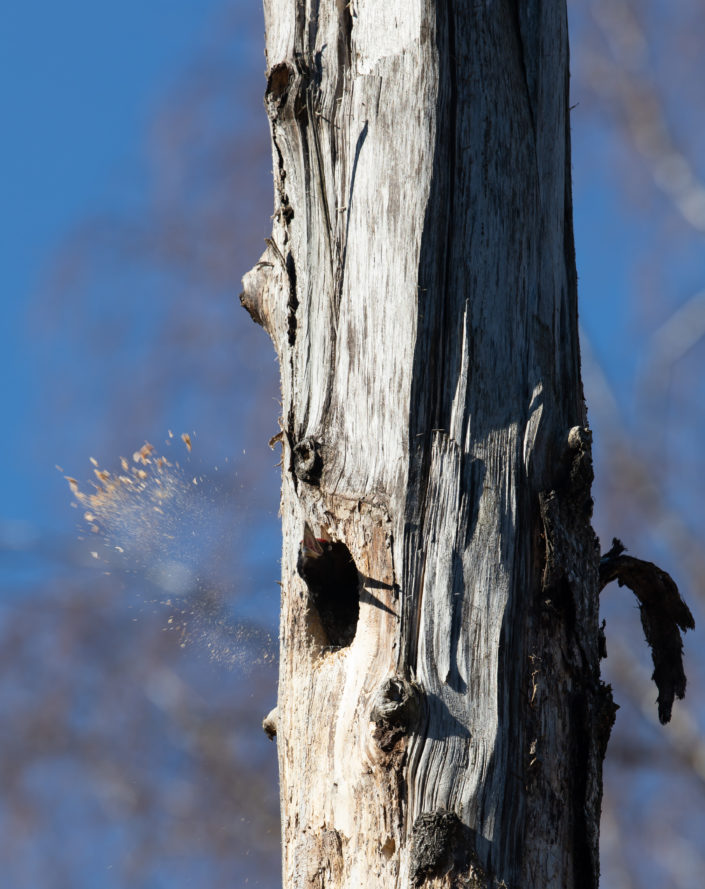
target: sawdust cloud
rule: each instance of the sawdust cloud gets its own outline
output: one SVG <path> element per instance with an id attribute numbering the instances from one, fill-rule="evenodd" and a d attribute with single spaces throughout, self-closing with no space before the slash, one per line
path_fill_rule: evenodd
<path id="1" fill-rule="evenodd" d="M 91 458 L 94 477 L 87 492 L 82 490 L 74 476 L 65 476 L 89 534 L 91 556 L 110 574 L 117 570 L 143 576 L 150 585 L 165 593 L 167 597 L 149 601 L 164 608 L 167 615 L 163 629 L 178 636 L 181 647 L 192 646 L 199 651 L 206 651 L 211 659 L 224 666 L 245 669 L 256 664 L 271 663 L 276 658 L 274 640 L 266 630 L 235 619 L 225 594 L 216 587 L 212 579 L 199 577 L 199 567 L 204 559 L 204 550 L 222 530 L 212 519 L 217 508 L 213 500 L 212 481 L 202 475 L 193 474 L 178 462 L 157 453 L 155 447 L 148 442 L 133 453 L 131 460 L 121 456 L 119 470 L 109 471 L 101 467 L 95 458 Z M 186 459 L 189 463 L 193 445 L 191 435 L 184 433 L 180 437 L 187 451 Z M 170 431 L 167 448 L 175 438 Z"/>

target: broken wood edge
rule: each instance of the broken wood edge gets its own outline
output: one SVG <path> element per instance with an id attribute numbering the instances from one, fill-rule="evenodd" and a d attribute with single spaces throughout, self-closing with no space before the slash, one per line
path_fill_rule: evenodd
<path id="1" fill-rule="evenodd" d="M 638 599 L 643 630 L 652 653 L 654 668 L 652 677 L 659 691 L 657 699 L 659 720 L 663 725 L 670 721 L 674 698 L 683 699 L 687 682 L 683 665 L 683 641 L 681 633 L 696 627 L 693 616 L 680 594 L 677 586 L 669 574 L 653 563 L 625 555 L 626 548 L 618 538 L 613 538 L 613 544 L 610 550 L 601 557 L 599 568 L 600 591 L 611 581 L 616 580 L 620 586 L 628 586 Z"/>
<path id="2" fill-rule="evenodd" d="M 275 739 L 277 732 L 277 718 L 278 716 L 277 707 L 275 706 L 262 721 L 262 727 L 264 732 L 270 741 Z"/>
<path id="3" fill-rule="evenodd" d="M 255 323 L 263 327 L 274 341 L 275 320 L 274 315 L 281 300 L 278 298 L 280 291 L 290 289 L 288 268 L 286 260 L 273 238 L 265 238 L 266 248 L 255 265 L 242 278 L 243 290 L 239 297 L 240 302 Z"/>

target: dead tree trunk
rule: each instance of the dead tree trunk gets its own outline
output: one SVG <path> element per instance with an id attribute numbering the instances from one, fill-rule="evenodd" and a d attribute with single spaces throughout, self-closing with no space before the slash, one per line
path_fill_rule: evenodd
<path id="1" fill-rule="evenodd" d="M 272 337 L 281 366 L 283 446 L 281 660 L 276 727 L 280 769 L 285 889 L 312 887 L 596 887 L 601 765 L 613 710 L 599 677 L 597 544 L 590 526 L 592 469 L 580 375 L 570 173 L 567 25 L 565 3 L 445 0 L 265 0 L 268 110 L 273 142 L 275 213 L 268 249 L 244 282 L 243 304 Z M 297 556 L 307 523 L 332 561 L 315 581 L 297 574 Z M 344 571 L 349 551 L 358 575 Z"/>

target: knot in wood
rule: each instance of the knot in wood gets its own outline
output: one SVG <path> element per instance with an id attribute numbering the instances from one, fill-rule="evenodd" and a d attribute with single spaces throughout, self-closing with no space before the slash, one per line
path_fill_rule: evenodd
<path id="1" fill-rule="evenodd" d="M 376 725 L 373 736 L 379 748 L 386 752 L 392 751 L 400 740 L 410 733 L 417 724 L 420 716 L 422 704 L 421 689 L 417 684 L 409 682 L 401 677 L 389 677 L 380 687 L 375 696 L 370 716 L 371 721 Z"/>
<path id="2" fill-rule="evenodd" d="M 293 450 L 293 460 L 294 472 L 298 479 L 311 485 L 319 485 L 323 464 L 320 443 L 311 437 L 306 437 L 297 443 Z"/>
<path id="3" fill-rule="evenodd" d="M 453 812 L 440 809 L 433 812 L 423 813 L 416 818 L 412 830 L 411 873 L 412 885 L 416 887 L 421 886 L 427 879 L 441 875 L 451 870 L 453 866 L 453 854 L 461 824 L 457 815 Z"/>
<path id="4" fill-rule="evenodd" d="M 273 283 L 274 263 L 273 251 L 268 247 L 253 268 L 242 277 L 243 290 L 239 298 L 242 305 L 255 323 L 261 326 L 271 334 L 271 328 L 268 307 L 267 293 Z"/>
<path id="5" fill-rule="evenodd" d="M 276 118 L 280 110 L 286 102 L 291 81 L 294 75 L 293 70 L 286 61 L 273 66 L 268 75 L 265 96 L 265 105 L 268 115 L 272 120 Z"/>
<path id="6" fill-rule="evenodd" d="M 263 720 L 262 727 L 269 740 L 274 740 L 277 734 L 277 718 L 278 714 L 277 707 L 274 707 Z"/>
<path id="7" fill-rule="evenodd" d="M 580 426 L 574 426 L 569 431 L 566 438 L 563 461 L 567 469 L 567 488 L 568 498 L 573 515 L 583 520 L 589 520 L 592 514 L 593 504 L 591 493 L 591 488 L 594 477 L 592 458 L 592 432 L 588 427 Z"/>
<path id="8" fill-rule="evenodd" d="M 240 302 L 243 307 L 248 313 L 253 321 L 260 326 L 265 327 L 265 321 L 263 313 L 263 301 L 262 296 L 265 283 L 260 274 L 260 268 L 256 267 L 243 278 L 244 289 L 239 297 Z"/>
<path id="9" fill-rule="evenodd" d="M 420 711 L 421 699 L 419 686 L 397 676 L 386 679 L 376 693 L 371 713 L 371 721 L 380 724 L 401 726 L 408 728 L 417 722 Z"/>
<path id="10" fill-rule="evenodd" d="M 463 823 L 455 812 L 439 808 L 432 812 L 423 813 L 417 817 L 412 828 L 410 874 L 412 887 L 419 887 L 432 880 L 434 886 L 436 878 L 447 877 L 443 884 L 472 889 L 488 889 L 489 885 L 504 886 L 494 879 L 490 879 L 480 863 L 476 848 L 476 832 Z"/>
<path id="11" fill-rule="evenodd" d="M 568 431 L 567 442 L 568 448 L 573 451 L 584 450 L 590 450 L 592 443 L 592 433 L 589 428 L 581 426 L 574 426 Z"/>

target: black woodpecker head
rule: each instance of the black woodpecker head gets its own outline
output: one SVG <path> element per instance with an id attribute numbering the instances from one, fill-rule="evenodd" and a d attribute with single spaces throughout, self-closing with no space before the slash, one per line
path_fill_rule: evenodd
<path id="1" fill-rule="evenodd" d="M 305 522 L 303 538 L 300 545 L 297 563 L 297 571 L 309 586 L 311 581 L 320 571 L 320 560 L 330 548 L 330 541 L 315 538 L 310 527 Z"/>
<path id="2" fill-rule="evenodd" d="M 348 549 L 344 543 L 316 537 L 306 522 L 297 560 L 297 571 L 308 587 L 311 603 L 316 609 L 331 645 L 335 647 L 342 647 L 350 644 L 355 634 L 359 612 L 358 576 L 356 566 Z"/>

